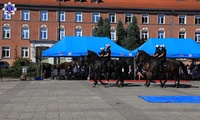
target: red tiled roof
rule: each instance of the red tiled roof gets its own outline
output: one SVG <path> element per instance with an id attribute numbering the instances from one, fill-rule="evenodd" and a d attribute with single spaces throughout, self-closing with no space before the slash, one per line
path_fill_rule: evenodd
<path id="1" fill-rule="evenodd" d="M 93 7 L 112 8 L 123 8 L 142 9 L 154 9 L 179 10 L 200 10 L 200 1 L 194 0 L 102 0 L 103 2 L 97 4 L 95 3 L 91 3 L 91 0 L 84 0 L 87 2 L 78 3 L 80 2 L 75 3 L 74 0 L 69 0 L 65 2 L 62 2 L 62 6 L 79 6 L 83 7 L 84 6 Z M 21 5 L 25 4 L 32 5 L 36 5 L 53 6 L 57 6 L 58 4 L 57 0 L 9 0 L 12 4 Z M 0 3 L 1 4 L 8 3 L 8 0 L 1 0 Z"/>

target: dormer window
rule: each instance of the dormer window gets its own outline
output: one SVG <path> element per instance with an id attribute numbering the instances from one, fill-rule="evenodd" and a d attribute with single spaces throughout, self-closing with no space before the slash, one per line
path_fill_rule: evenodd
<path id="1" fill-rule="evenodd" d="M 82 2 L 82 0 L 74 0 L 74 2 Z"/>
<path id="2" fill-rule="evenodd" d="M 91 0 L 91 3 L 99 3 L 101 1 L 99 0 Z"/>

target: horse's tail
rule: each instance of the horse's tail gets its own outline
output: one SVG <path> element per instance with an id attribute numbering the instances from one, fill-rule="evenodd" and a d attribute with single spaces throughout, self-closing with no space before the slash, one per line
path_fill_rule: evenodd
<path id="1" fill-rule="evenodd" d="M 187 67 L 185 65 L 182 61 L 179 61 L 179 63 L 182 69 L 184 74 L 187 75 L 188 75 Z"/>

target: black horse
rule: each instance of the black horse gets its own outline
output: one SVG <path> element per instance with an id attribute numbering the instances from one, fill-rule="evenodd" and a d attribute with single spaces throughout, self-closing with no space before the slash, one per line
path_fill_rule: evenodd
<path id="1" fill-rule="evenodd" d="M 186 66 L 184 65 L 182 61 L 174 60 L 167 60 L 164 64 L 163 69 L 163 73 L 160 73 L 159 78 L 161 85 L 161 87 L 164 87 L 166 82 L 167 82 L 169 76 L 172 75 L 174 78 L 175 82 L 175 86 L 178 88 L 180 84 L 180 67 L 183 71 L 184 75 L 186 75 L 187 76 L 188 74 Z M 152 76 L 159 73 L 157 72 L 159 68 L 157 67 L 158 62 L 157 58 L 155 58 L 152 56 L 151 56 L 144 51 L 142 50 L 138 50 L 137 55 L 136 53 L 135 59 L 136 63 L 139 63 L 143 64 L 146 74 L 147 79 L 145 84 L 148 88 L 150 86 L 150 82 L 152 82 Z M 163 83 L 162 81 L 162 77 L 160 76 L 165 76 L 165 79 Z"/>
<path id="2" fill-rule="evenodd" d="M 128 65 L 125 61 L 121 60 L 111 60 L 107 62 L 106 66 L 105 67 L 104 58 L 98 56 L 95 52 L 88 50 L 88 51 L 85 57 L 85 60 L 89 63 L 91 71 L 91 75 L 94 77 L 94 81 L 93 86 L 94 88 L 97 84 L 99 79 L 99 81 L 104 85 L 107 85 L 109 80 L 110 80 L 111 76 L 112 73 L 114 72 L 116 76 L 117 81 L 116 83 L 119 87 L 123 86 L 124 82 L 124 77 L 128 75 L 125 74 L 128 74 Z M 102 77 L 103 74 L 107 82 L 105 83 L 104 83 L 101 81 Z M 124 71 L 121 70 L 123 69 Z"/>

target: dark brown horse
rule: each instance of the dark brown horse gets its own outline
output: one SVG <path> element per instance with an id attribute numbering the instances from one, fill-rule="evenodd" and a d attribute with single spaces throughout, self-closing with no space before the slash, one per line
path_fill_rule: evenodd
<path id="1" fill-rule="evenodd" d="M 120 87 L 122 87 L 124 83 L 124 77 L 127 76 L 126 73 L 128 74 L 128 65 L 125 61 L 121 60 L 111 60 L 107 62 L 107 64 L 104 63 L 104 58 L 98 56 L 95 52 L 88 50 L 88 51 L 85 57 L 86 62 L 88 62 L 90 66 L 91 70 L 91 75 L 93 76 L 94 80 L 93 87 L 95 87 L 99 80 L 103 85 L 107 85 L 109 80 L 110 80 L 112 72 L 113 74 L 113 71 L 116 75 L 116 80 L 117 78 L 116 84 Z M 101 80 L 102 78 L 102 74 L 104 74 L 104 78 L 108 81 L 105 83 L 104 84 Z M 123 67 L 124 71 L 123 73 L 122 69 Z"/>
<path id="2" fill-rule="evenodd" d="M 136 53 L 135 59 L 136 63 L 138 63 L 143 64 L 146 74 L 147 79 L 145 84 L 148 88 L 150 86 L 150 82 L 152 82 L 153 75 L 157 74 L 159 74 L 160 77 L 159 78 L 161 85 L 161 87 L 164 87 L 169 77 L 169 75 L 172 75 L 174 78 L 175 82 L 175 86 L 178 88 L 180 84 L 180 68 L 182 69 L 185 75 L 188 75 L 187 69 L 185 65 L 184 65 L 182 61 L 174 60 L 167 60 L 164 64 L 163 69 L 163 73 L 158 73 L 158 60 L 152 56 L 151 56 L 144 51 L 142 50 L 138 50 L 137 55 Z M 164 82 L 162 82 L 162 76 L 165 76 L 165 78 Z"/>

